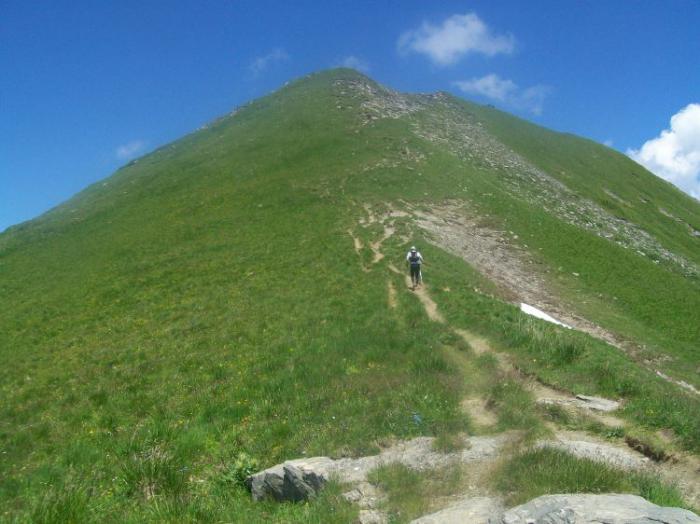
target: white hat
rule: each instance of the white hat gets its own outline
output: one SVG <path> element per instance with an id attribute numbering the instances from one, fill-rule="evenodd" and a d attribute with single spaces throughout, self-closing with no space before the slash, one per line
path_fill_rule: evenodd
<path id="1" fill-rule="evenodd" d="M 416 251 L 416 247 L 414 246 L 413 246 L 409 249 L 412 251 Z"/>

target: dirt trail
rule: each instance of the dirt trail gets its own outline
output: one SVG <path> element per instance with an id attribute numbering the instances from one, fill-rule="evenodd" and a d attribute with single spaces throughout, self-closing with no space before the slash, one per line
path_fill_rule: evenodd
<path id="1" fill-rule="evenodd" d="M 441 313 L 437 310 L 437 305 L 430 296 L 424 284 L 421 284 L 414 289 L 414 292 L 422 304 L 426 313 L 431 320 L 441 323 L 445 323 L 445 320 Z M 411 279 L 407 276 L 405 279 L 408 288 L 412 287 Z"/>
<path id="2" fill-rule="evenodd" d="M 508 232 L 496 230 L 484 224 L 480 218 L 467 216 L 462 204 L 454 202 L 432 207 L 430 212 L 418 210 L 413 211 L 418 227 L 431 234 L 434 241 L 447 251 L 463 259 L 473 266 L 497 285 L 501 293 L 510 301 L 516 303 L 526 303 L 536 307 L 565 323 L 623 349 L 621 342 L 616 336 L 582 317 L 570 314 L 571 308 L 561 303 L 560 299 L 548 291 L 545 279 L 534 260 L 522 249 L 518 247 L 518 236 Z"/>
<path id="3" fill-rule="evenodd" d="M 489 428 L 494 426 L 498 423 L 498 418 L 494 412 L 488 408 L 487 403 L 483 398 L 464 398 L 460 405 L 461 409 L 479 426 L 483 428 Z"/>
<path id="4" fill-rule="evenodd" d="M 375 264 L 381 261 L 384 257 L 384 255 L 381 251 L 381 247 L 384 241 L 390 238 L 395 232 L 395 228 L 391 225 L 384 225 L 384 232 L 383 237 L 369 245 L 373 253 L 374 257 L 372 263 Z"/>
<path id="5" fill-rule="evenodd" d="M 450 327 L 452 331 L 461 337 L 472 349 L 476 355 L 488 353 L 494 356 L 497 360 L 499 369 L 504 373 L 518 375 L 525 383 L 526 387 L 535 397 L 536 402 L 554 403 L 563 402 L 572 410 L 582 412 L 601 423 L 611 427 L 625 427 L 625 422 L 621 419 L 608 414 L 596 413 L 577 404 L 575 397 L 545 385 L 529 377 L 523 376 L 521 372 L 513 365 L 508 356 L 493 349 L 487 340 L 464 329 Z M 439 311 L 437 305 L 430 295 L 426 285 L 420 285 L 414 291 L 424 308 L 427 315 L 431 320 L 445 324 L 445 319 Z M 479 404 L 473 399 L 464 406 L 475 408 Z M 484 419 L 483 414 L 478 410 L 474 409 L 474 416 Z M 407 288 L 411 286 L 410 278 L 406 277 Z"/>
<path id="6" fill-rule="evenodd" d="M 363 244 L 361 239 L 355 236 L 352 230 L 353 229 L 348 229 L 348 233 L 352 239 L 353 241 L 354 248 L 357 254 L 359 255 L 363 247 Z"/>
<path id="7" fill-rule="evenodd" d="M 700 505 L 700 459 L 692 455 L 684 456 L 682 460 L 655 464 L 638 452 L 621 443 L 614 444 L 590 434 L 565 431 L 550 422 L 554 438 L 547 441 L 540 441 L 537 445 L 560 447 L 575 455 L 628 468 L 642 468 L 651 470 L 666 480 L 677 484 L 688 502 L 695 505 Z M 581 405 L 573 395 L 547 386 L 521 372 L 506 354 L 494 350 L 488 340 L 465 329 L 450 327 L 430 294 L 428 286 L 421 285 L 413 290 L 430 320 L 445 325 L 464 340 L 476 355 L 490 354 L 494 356 L 502 373 L 518 377 L 539 403 L 560 405 L 571 411 L 581 413 L 609 427 L 625 427 L 625 421 L 608 413 L 593 412 Z M 553 312 L 568 323 L 612 343 L 617 342 L 611 335 L 593 328 L 584 320 L 560 313 L 553 298 L 539 292 L 544 288 L 520 260 L 515 260 L 501 247 L 495 248 L 496 256 L 501 258 L 501 264 L 511 268 L 510 275 L 518 275 L 515 281 L 523 284 L 528 301 Z M 384 227 L 380 238 L 368 244 L 373 254 L 372 266 L 384 260 L 383 243 L 396 233 L 394 218 L 411 215 L 393 210 L 376 215 L 369 206 L 365 206 L 367 217 L 360 220 L 360 226 L 366 228 L 378 223 Z M 484 398 L 469 397 L 462 400 L 461 407 L 480 428 L 492 428 L 499 422 L 496 414 L 490 410 Z M 482 461 L 476 469 L 480 473 L 470 475 L 465 495 L 487 496 L 485 478 L 501 456 L 513 450 L 503 449 L 498 453 Z M 375 488 L 366 487 L 369 495 L 360 497 L 357 501 L 368 519 L 387 517 L 375 504 L 383 495 Z M 387 281 L 387 302 L 390 309 L 398 308 L 397 288 L 390 277 Z M 424 214 L 419 219 L 418 225 L 431 232 L 444 232 L 441 226 L 436 228 L 434 219 Z M 448 246 L 443 242 L 441 246 L 458 254 L 483 271 L 481 266 L 459 252 L 463 244 Z M 465 354 L 455 350 L 451 356 L 456 366 L 464 365 Z M 358 256 L 365 245 L 349 230 Z M 390 262 L 386 265 L 390 271 L 398 275 L 406 275 Z M 487 248 L 479 247 L 477 251 L 487 251 L 494 247 L 492 238 Z M 407 291 L 411 289 L 410 277 L 404 276 Z M 442 217 L 445 223 L 454 222 L 453 217 Z M 464 222 L 456 221 L 456 226 L 463 227 Z M 366 508 L 363 501 L 373 501 Z M 493 260 L 489 260 L 483 264 L 493 265 Z M 372 270 L 363 265 L 364 272 Z M 440 501 L 440 507 L 449 501 Z M 496 283 L 507 285 L 495 278 Z"/>
<path id="8" fill-rule="evenodd" d="M 461 338 L 467 342 L 477 355 L 484 354 L 482 353 L 493 352 L 489 344 L 485 339 L 474 334 L 466 330 L 458 328 L 454 328 L 454 332 L 458 334 Z"/>
<path id="9" fill-rule="evenodd" d="M 388 279 L 387 284 L 387 296 L 388 304 L 390 309 L 395 309 L 397 306 L 397 301 L 396 290 L 392 281 Z"/>
<path id="10" fill-rule="evenodd" d="M 442 248 L 466 261 L 498 286 L 500 293 L 508 300 L 516 304 L 523 303 L 532 305 L 568 325 L 585 332 L 621 350 L 632 357 L 639 364 L 654 372 L 662 379 L 696 395 L 700 395 L 700 391 L 691 384 L 674 378 L 658 370 L 638 355 L 638 345 L 611 332 L 579 315 L 573 314 L 571 306 L 563 303 L 560 298 L 548 290 L 545 276 L 535 260 L 523 249 L 518 246 L 518 236 L 510 232 L 496 230 L 484 223 L 480 218 L 467 216 L 464 202 L 447 202 L 440 205 L 434 205 L 429 212 L 423 210 L 411 209 L 416 225 L 431 235 L 434 242 Z"/>
<path id="11" fill-rule="evenodd" d="M 503 373 L 514 373 L 524 379 L 528 387 L 537 401 L 568 401 L 574 409 L 579 408 L 570 394 L 566 394 L 526 377 L 522 377 L 522 373 L 513 365 L 508 356 L 493 349 L 487 340 L 465 329 L 449 326 L 451 330 L 463 339 L 477 355 L 488 353 L 494 355 L 497 360 L 499 368 Z M 366 227 L 380 222 L 384 228 L 383 236 L 378 240 L 369 244 L 374 253 L 374 263 L 381 261 L 385 257 L 381 250 L 382 244 L 395 234 L 394 218 L 398 216 L 407 216 L 406 213 L 391 210 L 378 217 L 373 213 L 372 209 L 366 206 L 367 219 L 361 219 L 360 224 Z M 445 319 L 438 309 L 438 304 L 430 297 L 429 288 L 423 283 L 413 289 L 410 277 L 406 274 L 405 279 L 406 287 L 412 290 L 421 303 L 429 319 L 442 324 L 447 324 Z M 611 415 L 592 414 L 589 410 L 583 410 L 601 423 L 614 427 L 624 426 L 624 421 Z M 396 291 L 390 278 L 387 283 L 388 304 L 392 308 L 396 308 Z M 389 263 L 388 268 L 397 275 L 402 273 L 393 263 Z"/>
<path id="12" fill-rule="evenodd" d="M 686 454 L 683 458 L 655 464 L 636 450 L 630 449 L 625 443 L 613 444 L 608 441 L 583 432 L 564 431 L 551 424 L 556 439 L 550 443 L 544 441 L 543 445 L 558 446 L 575 455 L 619 466 L 625 468 L 640 468 L 649 469 L 660 476 L 666 481 L 677 485 L 686 500 L 694 506 L 700 505 L 700 458 Z M 625 421 L 608 413 L 595 412 L 575 404 L 576 398 L 571 395 L 545 385 L 529 377 L 524 377 L 505 355 L 494 350 L 487 340 L 463 329 L 452 328 L 454 332 L 461 336 L 470 346 L 476 354 L 490 353 L 497 357 L 500 370 L 513 372 L 521 376 L 537 401 L 564 401 L 568 408 L 581 413 L 611 428 L 627 426 Z M 488 410 L 483 399 L 475 398 L 463 399 L 462 407 L 473 419 L 477 424 L 487 427 L 496 423 L 496 416 Z M 428 316 L 434 321 L 445 323 L 445 319 L 439 312 L 426 287 L 420 286 L 415 293 L 423 305 Z M 406 285 L 410 285 L 409 278 Z"/>

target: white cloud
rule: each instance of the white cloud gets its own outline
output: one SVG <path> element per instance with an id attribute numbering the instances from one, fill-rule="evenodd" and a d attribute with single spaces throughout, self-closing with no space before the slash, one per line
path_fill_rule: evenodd
<path id="1" fill-rule="evenodd" d="M 360 58 L 353 55 L 349 55 L 341 60 L 339 63 L 340 66 L 354 69 L 360 71 L 364 73 L 368 73 L 370 69 L 368 62 Z"/>
<path id="2" fill-rule="evenodd" d="M 614 142 L 612 139 L 608 139 L 603 142 L 603 144 L 606 146 L 610 148 L 612 148 L 614 144 Z"/>
<path id="3" fill-rule="evenodd" d="M 289 59 L 288 53 L 282 48 L 274 48 L 272 51 L 265 55 L 257 57 L 253 60 L 249 67 L 251 73 L 255 76 L 257 76 L 266 70 L 271 65 L 278 62 L 284 61 Z"/>
<path id="4" fill-rule="evenodd" d="M 453 84 L 466 93 L 482 95 L 496 100 L 503 101 L 517 91 L 517 86 L 513 81 L 506 79 L 501 79 L 497 74 L 490 74 L 481 78 L 477 78 L 465 81 L 457 81 Z"/>
<path id="5" fill-rule="evenodd" d="M 516 41 L 512 35 L 495 35 L 487 25 L 474 13 L 469 13 L 462 15 L 454 15 L 446 19 L 438 26 L 424 21 L 420 28 L 408 31 L 402 34 L 398 41 L 398 48 L 400 52 L 405 53 L 411 51 L 426 55 L 436 64 L 442 66 L 452 65 L 465 55 L 475 53 L 491 56 L 502 53 L 508 54 L 514 51 Z"/>
<path id="6" fill-rule="evenodd" d="M 673 116 L 670 121 L 670 129 L 663 130 L 658 137 L 648 140 L 638 149 L 628 149 L 627 153 L 631 158 L 644 166 L 658 176 L 670 182 L 696 198 L 700 199 L 700 103 L 691 103 Z"/>
<path id="7" fill-rule="evenodd" d="M 542 112 L 544 100 L 551 90 L 548 86 L 542 85 L 537 85 L 522 89 L 514 82 L 508 79 L 502 79 L 497 75 L 492 73 L 483 77 L 469 80 L 457 81 L 452 83 L 463 92 L 470 94 L 483 96 L 490 99 L 495 100 L 516 108 L 526 110 L 538 115 Z"/>
<path id="8" fill-rule="evenodd" d="M 115 150 L 115 154 L 117 158 L 121 160 L 125 160 L 133 158 L 145 148 L 145 142 L 141 140 L 136 140 L 125 144 L 121 145 Z"/>

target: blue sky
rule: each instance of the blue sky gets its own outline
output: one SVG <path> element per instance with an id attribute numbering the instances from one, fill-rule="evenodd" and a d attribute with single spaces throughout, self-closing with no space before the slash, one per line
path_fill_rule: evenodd
<path id="1" fill-rule="evenodd" d="M 269 2 L 43 1 L 32 2 L 1 0 L 0 5 L 0 189 L 0 230 L 38 215 L 93 182 L 108 175 L 130 159 L 177 138 L 250 99 L 269 93 L 287 80 L 313 71 L 347 63 L 361 69 L 377 80 L 399 90 L 428 92 L 445 89 L 478 102 L 487 102 L 551 128 L 592 138 L 629 154 L 696 197 L 700 192 L 700 3 L 693 0 L 625 1 L 505 1 Z"/>

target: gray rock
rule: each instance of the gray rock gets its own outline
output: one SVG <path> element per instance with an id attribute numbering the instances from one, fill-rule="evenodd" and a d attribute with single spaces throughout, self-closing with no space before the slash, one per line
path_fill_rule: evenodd
<path id="1" fill-rule="evenodd" d="M 576 399 L 579 401 L 578 405 L 587 409 L 596 411 L 609 412 L 617 410 L 620 406 L 619 402 L 599 397 L 583 395 L 576 395 Z"/>
<path id="2" fill-rule="evenodd" d="M 355 488 L 343 494 L 343 497 L 349 502 L 357 504 L 362 509 L 378 509 L 380 501 L 384 498 L 380 491 L 372 484 L 365 482 L 360 482 Z"/>
<path id="3" fill-rule="evenodd" d="M 502 514 L 503 508 L 498 499 L 486 497 L 468 497 L 440 511 L 424 516 L 412 521 L 411 524 L 487 524 L 492 516 Z"/>
<path id="4" fill-rule="evenodd" d="M 328 457 L 315 457 L 310 459 L 298 459 L 279 464 L 250 476 L 246 479 L 246 483 L 250 490 L 254 500 L 259 500 L 269 497 L 279 501 L 302 501 L 314 496 L 329 479 L 329 467 L 334 462 Z"/>
<path id="5" fill-rule="evenodd" d="M 669 508 L 657 506 L 638 496 L 615 494 L 598 495 L 584 494 L 574 494 L 570 495 L 550 495 L 539 497 L 507 511 L 500 517 L 490 519 L 492 524 L 691 524 L 700 523 L 700 517 L 689 511 L 678 508 Z"/>
<path id="6" fill-rule="evenodd" d="M 283 468 L 284 472 L 283 487 L 283 496 L 282 500 L 301 501 L 306 500 L 313 497 L 320 489 L 325 481 L 314 472 L 310 472 L 306 474 L 298 468 L 292 465 L 285 465 Z"/>

